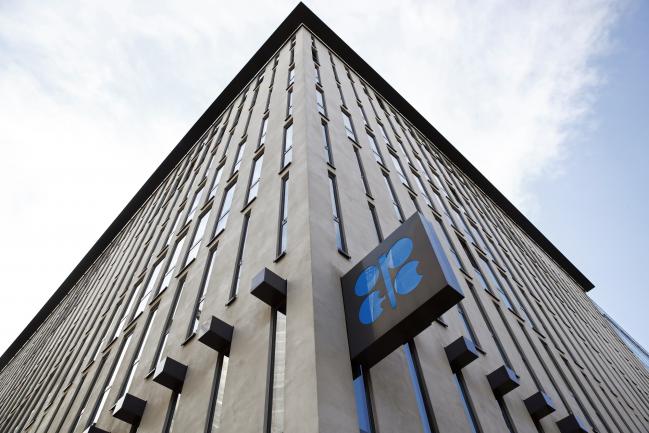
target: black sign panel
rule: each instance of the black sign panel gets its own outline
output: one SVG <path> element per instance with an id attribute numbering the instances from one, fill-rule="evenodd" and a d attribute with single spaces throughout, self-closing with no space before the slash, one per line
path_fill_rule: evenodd
<path id="1" fill-rule="evenodd" d="M 461 300 L 463 296 L 460 286 L 430 222 L 419 213 L 415 213 L 346 274 L 341 278 L 351 360 L 369 368 L 430 325 L 438 317 Z"/>

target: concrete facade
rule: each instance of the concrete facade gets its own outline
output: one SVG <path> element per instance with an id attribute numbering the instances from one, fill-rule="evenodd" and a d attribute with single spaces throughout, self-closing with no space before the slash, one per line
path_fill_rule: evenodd
<path id="1" fill-rule="evenodd" d="M 347 61 L 348 53 L 333 50 L 327 34 L 316 31 L 306 23 L 296 25 L 265 63 L 214 118 L 150 196 L 3 367 L 0 376 L 0 432 L 79 432 L 88 430 L 116 432 L 358 432 L 537 432 L 582 431 L 564 427 L 574 414 L 592 432 L 649 432 L 649 374 L 585 293 L 586 288 L 502 208 L 425 133 L 421 131 Z M 408 344 L 364 373 L 364 384 L 355 383 L 348 350 L 340 277 L 407 217 L 418 210 L 432 222 L 461 283 L 466 298 Z M 284 334 L 282 315 L 249 293 L 251 279 L 265 267 L 288 281 Z M 235 328 L 228 357 L 199 342 L 201 330 L 191 331 L 198 310 L 201 325 L 214 316 Z M 156 362 L 168 356 L 188 367 L 180 394 L 154 382 Z M 474 343 L 480 357 L 456 373 L 451 370 L 444 348 L 462 335 Z M 138 427 L 115 418 L 111 408 L 124 391 L 147 402 Z M 520 385 L 500 398 L 493 393 L 486 376 L 504 365 L 516 372 Z M 555 411 L 537 420 L 532 417 L 524 401 L 541 390 L 552 400 Z M 256 198 L 248 200 L 255 162 L 263 155 Z M 219 223 L 232 187 L 231 206 L 223 231 Z M 290 164 L 285 136 L 288 126 L 292 132 Z M 319 113 L 317 92 L 323 94 L 326 108 Z M 372 413 L 366 426 L 361 419 L 363 411 Z M 333 177 L 337 188 L 333 203 L 330 185 Z M 324 144 L 323 125 L 327 128 L 329 151 Z M 345 116 L 351 120 L 352 133 L 346 127 Z"/>

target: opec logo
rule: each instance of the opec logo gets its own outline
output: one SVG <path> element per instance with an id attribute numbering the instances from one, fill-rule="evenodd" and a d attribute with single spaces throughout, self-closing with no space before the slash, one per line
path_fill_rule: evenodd
<path id="1" fill-rule="evenodd" d="M 389 249 L 386 254 L 381 255 L 376 266 L 372 265 L 364 269 L 356 280 L 354 287 L 354 294 L 360 297 L 365 297 L 359 308 L 358 317 L 361 323 L 368 325 L 379 319 L 384 310 L 386 297 L 389 301 L 389 306 L 393 309 L 397 309 L 398 299 L 397 295 L 403 296 L 407 295 L 415 289 L 421 281 L 423 276 L 417 272 L 418 260 L 407 261 L 413 251 L 413 241 L 408 237 L 403 237 L 395 242 Z M 378 284 L 381 278 L 383 284 Z"/>

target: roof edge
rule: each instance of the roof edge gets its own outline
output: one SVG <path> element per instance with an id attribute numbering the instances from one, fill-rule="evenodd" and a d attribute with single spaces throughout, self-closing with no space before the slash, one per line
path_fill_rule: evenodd
<path id="1" fill-rule="evenodd" d="M 541 247 L 586 291 L 591 290 L 594 286 L 587 277 L 583 274 L 490 182 L 436 129 L 331 29 L 305 5 L 301 1 L 261 46 L 189 130 L 119 214 L 20 334 L 0 357 L 0 372 L 5 367 L 69 292 L 85 272 L 94 262 L 156 189 L 168 174 L 239 93 L 255 76 L 282 44 L 302 24 L 309 28 L 368 83 L 425 135 L 456 165 L 462 170 L 517 224 Z"/>

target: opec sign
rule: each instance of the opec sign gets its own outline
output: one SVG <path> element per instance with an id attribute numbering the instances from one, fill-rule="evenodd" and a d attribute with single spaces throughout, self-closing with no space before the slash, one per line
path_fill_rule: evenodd
<path id="1" fill-rule="evenodd" d="M 462 292 L 448 260 L 430 222 L 419 213 L 415 213 L 341 278 L 350 353 L 352 362 L 369 368 L 430 325 L 433 321 L 463 298 Z"/>

